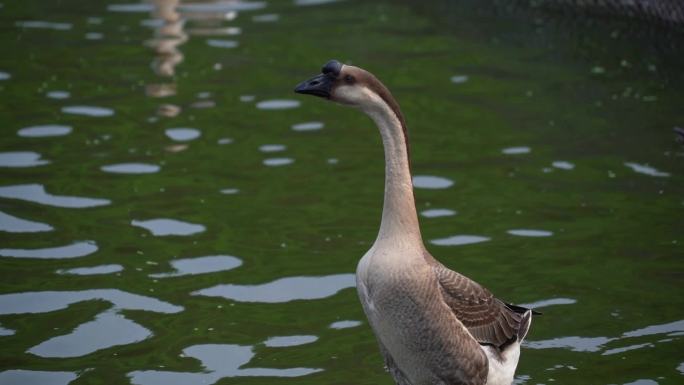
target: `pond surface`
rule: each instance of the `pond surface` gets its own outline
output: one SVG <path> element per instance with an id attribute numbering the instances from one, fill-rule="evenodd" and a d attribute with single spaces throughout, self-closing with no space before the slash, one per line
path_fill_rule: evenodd
<path id="1" fill-rule="evenodd" d="M 331 57 L 370 69 L 390 87 L 404 110 L 410 130 L 417 202 L 426 247 L 443 263 L 481 282 L 504 300 L 540 309 L 523 349 L 516 384 L 681 384 L 684 379 L 684 151 L 672 128 L 684 125 L 681 47 L 653 45 L 666 37 L 634 22 L 592 22 L 584 18 L 563 19 L 520 8 L 506 9 L 475 4 L 479 2 L 314 0 L 188 2 L 179 0 L 150 0 L 141 3 L 25 0 L 0 3 L 0 120 L 3 131 L 0 156 L 0 384 L 391 384 L 353 288 L 356 263 L 374 240 L 381 215 L 384 167 L 380 138 L 369 119 L 355 111 L 291 92 Z"/>

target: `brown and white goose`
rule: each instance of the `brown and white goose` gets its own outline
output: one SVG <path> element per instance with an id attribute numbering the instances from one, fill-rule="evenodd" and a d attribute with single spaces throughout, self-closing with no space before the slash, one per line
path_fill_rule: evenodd
<path id="1" fill-rule="evenodd" d="M 360 68 L 343 64 L 333 60 L 324 65 L 321 74 L 298 85 L 294 92 L 316 96 L 359 108 L 371 118 L 379 128 L 385 151 L 385 180 L 384 203 L 379 233 L 373 245 L 359 262 L 356 274 L 358 294 L 366 315 L 378 341 L 386 366 L 398 385 L 511 385 L 519 358 L 520 344 L 525 337 L 531 324 L 532 310 L 504 303 L 484 287 L 464 276 L 447 268 L 431 256 L 423 245 L 415 204 L 409 162 L 409 149 L 405 121 L 397 103 L 387 88 L 372 74 Z"/>

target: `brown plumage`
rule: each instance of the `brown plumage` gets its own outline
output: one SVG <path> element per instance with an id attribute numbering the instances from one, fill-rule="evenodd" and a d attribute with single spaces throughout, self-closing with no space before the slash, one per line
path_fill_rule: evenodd
<path id="1" fill-rule="evenodd" d="M 474 281 L 445 267 L 431 256 L 424 247 L 420 233 L 411 179 L 408 137 L 405 121 L 398 104 L 389 91 L 375 76 L 360 68 L 331 61 L 324 66 L 321 74 L 298 85 L 295 91 L 325 98 L 359 108 L 376 123 L 381 135 L 385 152 L 385 187 L 382 219 L 378 235 L 373 245 L 359 262 L 356 275 L 359 298 L 377 340 L 387 368 L 398 385 L 510 385 L 518 362 L 520 343 L 527 333 L 531 320 L 531 310 L 507 304 L 498 299 L 488 290 Z"/>

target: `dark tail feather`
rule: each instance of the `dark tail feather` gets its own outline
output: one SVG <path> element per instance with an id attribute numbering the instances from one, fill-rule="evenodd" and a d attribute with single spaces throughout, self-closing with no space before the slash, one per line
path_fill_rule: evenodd
<path id="1" fill-rule="evenodd" d="M 524 313 L 529 310 L 531 310 L 533 315 L 540 315 L 544 314 L 533 309 L 530 309 L 523 307 L 511 304 L 506 303 L 506 305 L 509 309 L 513 310 L 517 313 L 523 314 Z"/>

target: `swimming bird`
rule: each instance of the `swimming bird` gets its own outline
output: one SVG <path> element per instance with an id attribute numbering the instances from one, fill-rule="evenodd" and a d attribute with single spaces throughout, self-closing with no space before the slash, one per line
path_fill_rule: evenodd
<path id="1" fill-rule="evenodd" d="M 357 290 L 361 304 L 376 338 L 387 369 L 398 385 L 511 385 L 519 358 L 520 346 L 530 327 L 533 311 L 501 301 L 486 288 L 463 275 L 449 269 L 432 257 L 423 244 L 415 204 L 410 166 L 409 144 L 405 121 L 398 104 L 390 92 L 374 75 L 363 69 L 332 60 L 323 66 L 322 73 L 297 85 L 294 92 L 312 95 L 358 108 L 372 119 L 380 131 L 385 152 L 385 178 L 384 201 L 380 228 L 375 242 L 358 263 L 356 274 Z"/>

